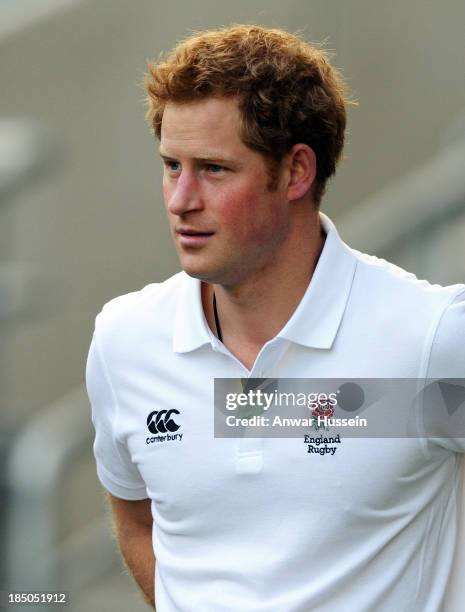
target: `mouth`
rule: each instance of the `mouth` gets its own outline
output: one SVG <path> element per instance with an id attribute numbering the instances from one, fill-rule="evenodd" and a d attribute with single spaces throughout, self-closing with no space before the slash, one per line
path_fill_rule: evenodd
<path id="1" fill-rule="evenodd" d="M 178 239 L 179 243 L 182 247 L 187 247 L 198 248 L 205 245 L 214 234 L 213 232 L 204 231 L 189 229 L 180 228 L 176 230 L 176 235 Z"/>

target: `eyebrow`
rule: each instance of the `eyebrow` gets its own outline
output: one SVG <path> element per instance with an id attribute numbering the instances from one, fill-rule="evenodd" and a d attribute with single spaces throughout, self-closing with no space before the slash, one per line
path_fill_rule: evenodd
<path id="1" fill-rule="evenodd" d="M 197 162 L 216 162 L 220 164 L 230 164 L 237 165 L 237 163 L 230 159 L 225 159 L 220 157 L 213 154 L 206 154 L 199 157 L 194 157 L 193 160 Z M 162 159 L 169 161 L 177 161 L 176 157 L 166 155 L 159 150 L 159 154 Z"/>

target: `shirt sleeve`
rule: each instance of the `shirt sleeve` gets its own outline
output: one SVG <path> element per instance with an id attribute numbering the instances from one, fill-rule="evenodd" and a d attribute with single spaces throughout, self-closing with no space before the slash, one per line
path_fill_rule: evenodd
<path id="1" fill-rule="evenodd" d="M 431 420 L 430 433 L 438 431 L 438 436 L 433 436 L 430 442 L 445 449 L 461 453 L 465 452 L 465 286 L 462 287 L 445 309 L 440 319 L 433 339 L 427 371 L 427 378 L 439 381 L 429 383 L 436 386 L 426 395 L 431 399 L 424 408 L 424 414 L 430 413 L 430 417 L 433 410 L 435 414 Z M 438 405 L 432 406 L 433 401 Z"/>
<path id="2" fill-rule="evenodd" d="M 128 450 L 120 441 L 115 438 L 114 430 L 117 408 L 117 401 L 104 360 L 99 349 L 96 332 L 94 334 L 87 359 L 86 374 L 86 386 L 91 405 L 92 420 L 95 430 L 95 439 L 93 447 L 98 477 L 105 489 L 115 496 L 127 500 L 140 500 L 148 497 L 145 484 L 137 468 L 131 460 Z"/>

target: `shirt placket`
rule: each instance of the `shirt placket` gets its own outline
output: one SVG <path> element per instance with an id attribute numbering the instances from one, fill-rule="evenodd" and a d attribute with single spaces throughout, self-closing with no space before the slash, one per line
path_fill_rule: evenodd
<path id="1" fill-rule="evenodd" d="M 271 377 L 277 375 L 277 365 L 285 349 L 285 343 L 280 337 L 264 345 L 250 371 L 221 343 L 217 343 L 216 349 L 226 354 L 239 365 L 243 392 L 265 386 L 267 381 Z M 265 441 L 264 437 L 254 437 L 255 432 L 253 427 L 244 427 L 241 436 L 237 440 L 236 452 L 234 459 L 237 474 L 254 474 L 263 470 Z"/>

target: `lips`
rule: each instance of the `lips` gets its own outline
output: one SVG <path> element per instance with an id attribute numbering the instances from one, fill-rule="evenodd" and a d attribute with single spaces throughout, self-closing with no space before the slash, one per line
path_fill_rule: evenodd
<path id="1" fill-rule="evenodd" d="M 199 248 L 205 245 L 210 239 L 213 235 L 213 232 L 206 231 L 188 228 L 180 228 L 176 230 L 176 236 L 177 234 L 179 244 L 183 247 L 188 248 Z"/>
<path id="2" fill-rule="evenodd" d="M 204 230 L 200 230 L 184 228 L 175 229 L 177 234 L 190 236 L 193 235 L 211 235 L 214 233 L 209 231 Z"/>

